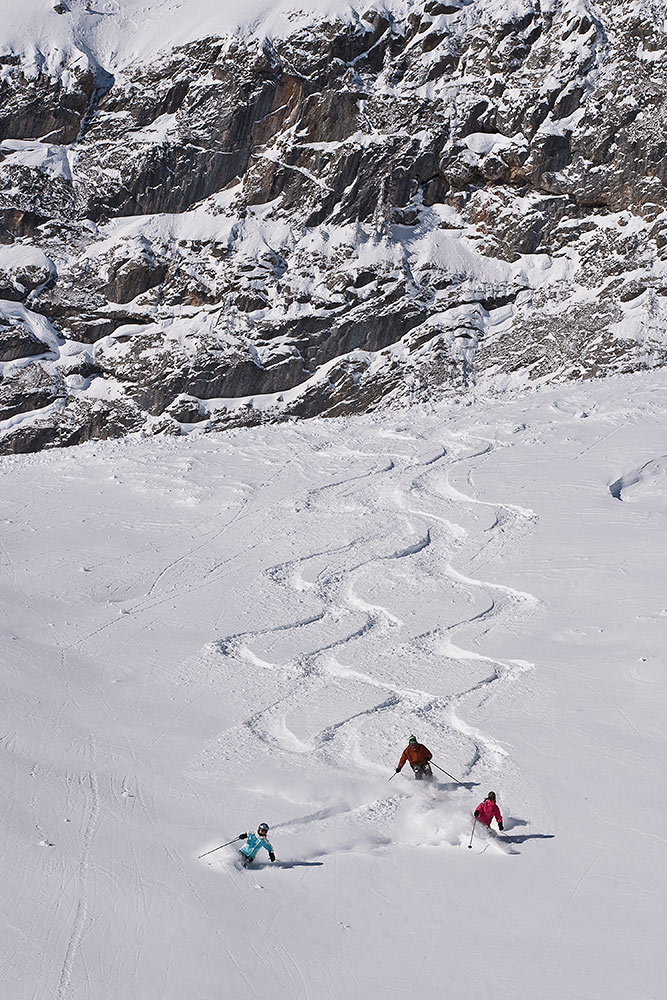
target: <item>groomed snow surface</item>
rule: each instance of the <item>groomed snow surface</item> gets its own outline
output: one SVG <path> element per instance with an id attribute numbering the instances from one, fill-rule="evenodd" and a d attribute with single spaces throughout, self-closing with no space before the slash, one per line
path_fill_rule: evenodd
<path id="1" fill-rule="evenodd" d="M 543 390 L 498 401 L 480 398 L 370 417 L 265 427 L 206 437 L 128 440 L 0 460 L 1 671 L 0 732 L 3 928 L 0 993 L 11 1000 L 204 1000 L 271 996 L 277 1000 L 361 1000 L 368 997 L 545 1000 L 663 1000 L 665 867 L 664 792 L 667 607 L 667 374 L 663 371 Z M 199 861 L 197 856 L 265 820 L 279 861 L 240 872 L 234 845 Z M 432 749 L 435 762 L 464 783 L 459 786 L 440 771 L 432 787 L 415 783 L 408 770 L 388 781 L 411 731 Z M 507 824 L 504 838 L 476 835 L 470 851 L 471 811 L 493 788 Z"/>

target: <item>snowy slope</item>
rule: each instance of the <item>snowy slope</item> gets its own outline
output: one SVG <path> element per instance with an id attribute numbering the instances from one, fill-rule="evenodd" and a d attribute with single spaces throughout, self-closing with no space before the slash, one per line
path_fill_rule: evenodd
<path id="1" fill-rule="evenodd" d="M 244 36 L 281 37 L 320 18 L 356 20 L 369 8 L 378 9 L 378 4 L 368 0 L 357 3 L 345 0 L 246 0 L 241 5 L 228 0 L 105 0 L 63 0 L 62 4 L 67 10 L 59 14 L 48 0 L 32 0 L 18 5 L 12 0 L 0 0 L 0 47 L 33 58 L 36 73 L 50 60 L 54 72 L 72 56 L 104 67 L 111 72 L 121 72 L 134 62 L 153 59 L 161 52 L 210 36 L 238 33 Z M 412 5 L 411 0 L 383 0 L 381 8 L 403 17 Z"/>
<path id="2" fill-rule="evenodd" d="M 659 1000 L 664 994 L 661 955 L 665 885 L 661 803 L 664 752 L 667 514 L 665 425 L 667 374 L 655 372 L 538 391 L 498 401 L 481 398 L 379 416 L 240 430 L 221 436 L 127 440 L 0 460 L 0 584 L 3 607 L 0 711 L 4 932 L 2 995 L 17 1000 L 208 1000 L 212 997 L 353 1000 L 373 996 Z M 196 856 L 266 819 L 279 863 L 245 873 L 233 868 L 233 847 L 200 862 Z M 432 790 L 415 784 L 406 772 L 387 782 L 412 730 L 432 748 L 435 761 L 465 784 L 457 785 L 440 772 Z M 471 810 L 493 787 L 506 820 L 506 838 L 468 843 Z"/>

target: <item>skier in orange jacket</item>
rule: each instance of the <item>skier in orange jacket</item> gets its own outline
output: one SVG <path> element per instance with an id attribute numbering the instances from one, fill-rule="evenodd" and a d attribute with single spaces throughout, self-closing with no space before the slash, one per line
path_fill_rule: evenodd
<path id="1" fill-rule="evenodd" d="M 405 749 L 396 768 L 396 773 L 399 773 L 407 760 L 413 771 L 416 780 L 433 780 L 433 775 L 429 762 L 432 758 L 432 754 L 425 745 L 419 743 L 414 735 L 410 735 L 408 745 Z"/>

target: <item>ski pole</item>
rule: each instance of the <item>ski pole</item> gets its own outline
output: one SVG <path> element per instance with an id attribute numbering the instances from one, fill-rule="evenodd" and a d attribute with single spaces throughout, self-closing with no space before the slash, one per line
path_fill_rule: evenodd
<path id="1" fill-rule="evenodd" d="M 429 762 L 434 766 L 440 770 L 453 780 L 459 784 L 463 785 L 464 783 L 460 781 L 453 776 L 438 765 L 433 761 Z"/>
<path id="2" fill-rule="evenodd" d="M 388 780 L 389 781 L 390 781 L 395 777 L 398 772 L 395 771 Z"/>
<path id="3" fill-rule="evenodd" d="M 477 820 L 476 816 L 474 819 L 471 833 L 470 842 L 468 846 L 470 850 L 472 847 L 473 837 L 476 824 Z"/>
<path id="4" fill-rule="evenodd" d="M 229 846 L 234 843 L 243 838 L 237 836 L 232 840 L 208 852 L 206 852 L 197 859 L 200 859 L 224 847 Z"/>

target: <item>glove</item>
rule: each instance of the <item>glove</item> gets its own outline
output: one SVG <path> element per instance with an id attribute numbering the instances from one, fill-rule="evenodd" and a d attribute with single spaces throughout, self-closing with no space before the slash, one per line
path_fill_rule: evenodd
<path id="1" fill-rule="evenodd" d="M 275 862 L 275 855 L 273 852 L 269 852 L 269 857 L 271 862 Z"/>
<path id="2" fill-rule="evenodd" d="M 479 818 L 479 810 L 475 810 L 474 812 L 474 816 L 475 818 Z"/>
<path id="3" fill-rule="evenodd" d="M 238 839 L 246 839 L 248 835 L 247 832 L 246 833 L 242 833 L 238 835 Z"/>
<path id="4" fill-rule="evenodd" d="M 402 768 L 397 767 L 395 770 L 395 773 L 400 773 L 401 769 Z"/>
<path id="5" fill-rule="evenodd" d="M 499 822 L 498 825 L 499 830 L 502 831 L 504 830 L 504 827 L 502 822 Z"/>

